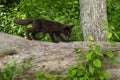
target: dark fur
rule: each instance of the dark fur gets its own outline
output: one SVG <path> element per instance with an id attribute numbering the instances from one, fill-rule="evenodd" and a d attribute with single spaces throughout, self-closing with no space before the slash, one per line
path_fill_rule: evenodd
<path id="1" fill-rule="evenodd" d="M 70 36 L 72 29 L 73 26 L 68 25 L 59 23 L 60 22 L 51 21 L 44 19 L 36 18 L 34 19 L 30 19 L 20 20 L 14 19 L 14 23 L 21 25 L 23 25 L 32 24 L 32 28 L 27 30 L 26 33 L 27 38 L 30 39 L 31 39 L 30 34 L 30 32 L 32 36 L 35 40 L 39 40 L 38 39 L 35 35 L 40 32 L 50 33 L 49 34 L 53 42 L 59 42 L 55 40 L 54 36 L 55 36 L 61 39 L 61 41 L 66 42 L 69 40 L 66 40 L 60 35 L 63 34 L 68 37 L 70 37 Z"/>

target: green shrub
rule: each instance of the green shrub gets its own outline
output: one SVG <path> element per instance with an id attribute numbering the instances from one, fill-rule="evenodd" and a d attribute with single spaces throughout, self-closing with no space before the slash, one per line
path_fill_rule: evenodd
<path id="1" fill-rule="evenodd" d="M 89 49 L 87 53 L 85 53 L 85 57 L 82 58 L 83 62 L 82 63 L 78 63 L 78 64 L 69 68 L 68 69 L 68 75 L 70 78 L 70 80 L 105 80 L 108 76 L 109 74 L 105 68 L 104 70 L 103 66 L 106 64 L 103 64 L 107 62 L 106 61 L 110 60 L 115 63 L 116 63 L 116 61 L 112 52 L 112 51 L 103 52 L 100 46 L 95 44 L 91 45 L 89 45 Z M 76 53 L 80 55 L 81 50 L 79 47 L 77 50 L 76 48 Z"/>
<path id="2" fill-rule="evenodd" d="M 17 65 L 16 60 L 14 60 L 14 61 L 10 63 L 6 62 L 4 64 L 4 68 L 2 69 L 0 69 L 0 80 L 22 80 L 20 79 L 19 79 L 21 75 L 26 76 L 24 75 L 28 75 L 27 70 L 30 69 L 28 68 L 32 66 L 31 63 L 31 62 L 33 58 L 33 56 L 32 56 L 27 59 L 20 65 L 19 66 L 20 66 L 22 67 L 18 68 L 18 63 Z"/>
<path id="3" fill-rule="evenodd" d="M 120 17 L 119 19 L 120 15 L 120 7 L 119 3 L 120 5 L 120 0 L 107 0 L 107 14 L 108 18 L 109 26 L 114 26 L 115 28 L 115 30 L 114 30 L 116 34 L 120 37 Z M 116 41 L 120 41 L 120 39 L 116 38 L 115 34 L 112 38 L 112 40 Z"/>

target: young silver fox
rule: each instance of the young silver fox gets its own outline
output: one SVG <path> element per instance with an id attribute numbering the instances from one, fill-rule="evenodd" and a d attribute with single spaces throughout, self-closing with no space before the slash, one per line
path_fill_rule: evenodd
<path id="1" fill-rule="evenodd" d="M 62 24 L 62 23 L 57 22 L 44 19 L 39 18 L 35 18 L 33 19 L 28 19 L 22 20 L 14 19 L 14 23 L 21 25 L 23 25 L 32 24 L 32 28 L 31 28 L 26 31 L 26 34 L 27 38 L 31 40 L 32 38 L 30 36 L 30 32 L 31 34 L 33 38 L 33 39 L 38 40 L 39 40 L 35 35 L 40 32 L 44 32 L 49 34 L 52 41 L 57 43 L 59 41 L 55 40 L 55 36 L 61 39 L 61 41 L 65 42 L 69 42 L 69 40 L 66 40 L 60 35 L 63 34 L 67 37 L 70 37 L 73 26 L 73 25 Z"/>

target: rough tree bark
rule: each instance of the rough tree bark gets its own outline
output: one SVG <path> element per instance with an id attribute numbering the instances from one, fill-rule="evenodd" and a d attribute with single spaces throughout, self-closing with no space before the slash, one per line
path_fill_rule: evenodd
<path id="1" fill-rule="evenodd" d="M 92 41 L 106 41 L 106 33 L 108 32 L 104 31 L 104 27 L 105 28 L 101 23 L 102 22 L 106 22 L 107 24 L 107 20 L 106 7 L 106 0 L 80 0 L 80 10 L 81 8 L 80 12 L 81 22 L 81 26 L 83 30 L 83 38 L 86 42 L 88 39 L 86 39 L 87 37 L 91 36 L 95 39 Z"/>

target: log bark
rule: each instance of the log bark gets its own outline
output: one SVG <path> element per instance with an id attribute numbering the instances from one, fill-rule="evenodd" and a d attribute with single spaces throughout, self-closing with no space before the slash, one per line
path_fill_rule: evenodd
<path id="1" fill-rule="evenodd" d="M 64 72 L 68 66 L 75 65 L 78 59 L 75 52 L 75 48 L 81 47 L 82 49 L 83 47 L 83 52 L 86 52 L 88 48 L 87 44 L 99 44 L 105 52 L 107 50 L 117 51 L 115 50 L 120 51 L 120 43 L 116 43 L 116 46 L 111 46 L 109 42 L 65 42 L 56 43 L 48 42 L 38 41 L 32 40 L 32 41 L 16 36 L 10 35 L 5 33 L 1 33 L 0 31 L 0 63 L 0 68 L 3 68 L 3 62 L 11 62 L 15 61 L 12 59 L 16 58 L 17 62 L 19 65 L 25 61 L 25 60 L 34 55 L 32 63 L 32 67 L 30 69 L 29 67 L 29 72 L 35 72 L 39 71 L 40 68 L 44 66 L 44 71 L 62 71 Z M 119 53 L 116 57 L 119 63 L 113 66 L 110 64 L 108 68 L 112 74 L 113 72 L 114 74 L 115 75 L 119 75 L 119 73 L 117 74 L 113 71 L 120 71 L 120 56 Z M 30 80 L 32 79 L 28 79 L 26 80 Z M 10 53 L 12 52 L 13 54 Z M 112 72 L 111 70 L 112 68 Z M 30 77 L 32 77 L 31 75 Z"/>

